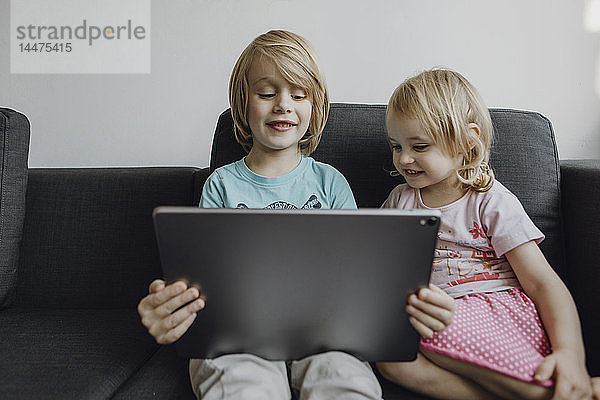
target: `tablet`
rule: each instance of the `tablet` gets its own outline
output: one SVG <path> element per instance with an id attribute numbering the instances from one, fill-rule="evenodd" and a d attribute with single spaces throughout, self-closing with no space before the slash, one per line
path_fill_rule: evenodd
<path id="1" fill-rule="evenodd" d="M 199 287 L 207 303 L 189 329 L 176 343 L 178 354 L 191 358 L 213 358 L 223 354 L 250 353 L 271 360 L 292 360 L 331 350 L 344 351 L 366 361 L 406 361 L 415 359 L 418 349 L 419 335 L 409 323 L 405 307 L 408 295 L 428 284 L 436 241 L 440 214 L 435 210 L 404 211 L 392 209 L 312 210 L 202 209 L 195 207 L 157 207 L 153 216 L 164 278 L 168 283 L 181 279 Z"/>

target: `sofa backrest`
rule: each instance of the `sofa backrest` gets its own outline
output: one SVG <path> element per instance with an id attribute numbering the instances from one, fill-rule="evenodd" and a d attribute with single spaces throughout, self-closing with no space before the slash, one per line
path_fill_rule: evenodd
<path id="1" fill-rule="evenodd" d="M 490 109 L 495 132 L 495 140 L 492 150 L 490 163 L 498 179 L 520 199 L 531 218 L 547 236 L 540 246 L 555 269 L 563 276 L 564 255 L 560 206 L 559 162 L 552 125 L 548 119 L 536 112 L 505 109 Z M 379 207 L 393 188 L 404 181 L 401 177 L 391 177 L 388 172 L 394 169 L 391 159 L 391 153 L 385 137 L 385 105 L 333 103 L 321 142 L 312 156 L 316 159 L 333 165 L 344 174 L 353 190 L 359 207 Z M 230 110 L 226 110 L 219 118 L 212 146 L 210 166 L 211 170 L 239 159 L 245 154 L 240 145 L 235 141 Z"/>
<path id="2" fill-rule="evenodd" d="M 160 205 L 193 205 L 194 177 L 201 170 L 181 167 L 157 168 L 86 168 L 30 169 L 26 198 L 26 209 L 15 303 L 14 307 L 57 308 L 135 308 L 140 299 L 147 293 L 149 282 L 161 276 L 160 264 L 152 220 L 153 208 Z"/>

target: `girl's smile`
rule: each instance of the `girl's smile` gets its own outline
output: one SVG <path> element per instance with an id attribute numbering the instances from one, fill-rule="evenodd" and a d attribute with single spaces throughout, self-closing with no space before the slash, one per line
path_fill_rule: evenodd
<path id="1" fill-rule="evenodd" d="M 407 174 L 412 176 L 413 177 L 419 174 L 421 174 L 424 172 L 422 171 L 418 171 L 410 169 L 404 169 L 404 174 Z"/>

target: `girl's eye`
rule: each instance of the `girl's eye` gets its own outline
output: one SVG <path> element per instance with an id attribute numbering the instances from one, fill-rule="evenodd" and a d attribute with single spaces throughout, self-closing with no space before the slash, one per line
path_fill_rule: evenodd
<path id="1" fill-rule="evenodd" d="M 275 97 L 275 94 L 273 93 L 259 93 L 259 97 L 263 98 L 268 99 Z"/>
<path id="2" fill-rule="evenodd" d="M 396 152 L 400 152 L 402 150 L 402 146 L 398 145 L 392 145 L 392 151 Z"/>
<path id="3" fill-rule="evenodd" d="M 306 98 L 307 96 L 303 94 L 296 94 L 291 96 L 295 100 L 302 100 Z"/>
<path id="4" fill-rule="evenodd" d="M 428 145 L 414 145 L 413 148 L 415 151 L 420 152 L 425 151 L 427 149 Z"/>

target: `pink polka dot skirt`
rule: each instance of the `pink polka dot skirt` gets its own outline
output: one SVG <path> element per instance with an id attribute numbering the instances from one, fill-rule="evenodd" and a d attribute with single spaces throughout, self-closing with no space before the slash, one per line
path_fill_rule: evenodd
<path id="1" fill-rule="evenodd" d="M 520 289 L 514 288 L 501 291 L 466 295 L 456 299 L 456 310 L 453 322 L 445 330 L 438 332 L 430 339 L 421 338 L 420 346 L 422 350 L 443 355 L 475 364 L 526 382 L 535 382 L 533 377 L 537 368 L 546 356 L 551 353 L 550 345 L 533 301 Z M 552 380 L 547 380 L 541 384 L 547 387 L 554 385 Z"/>

